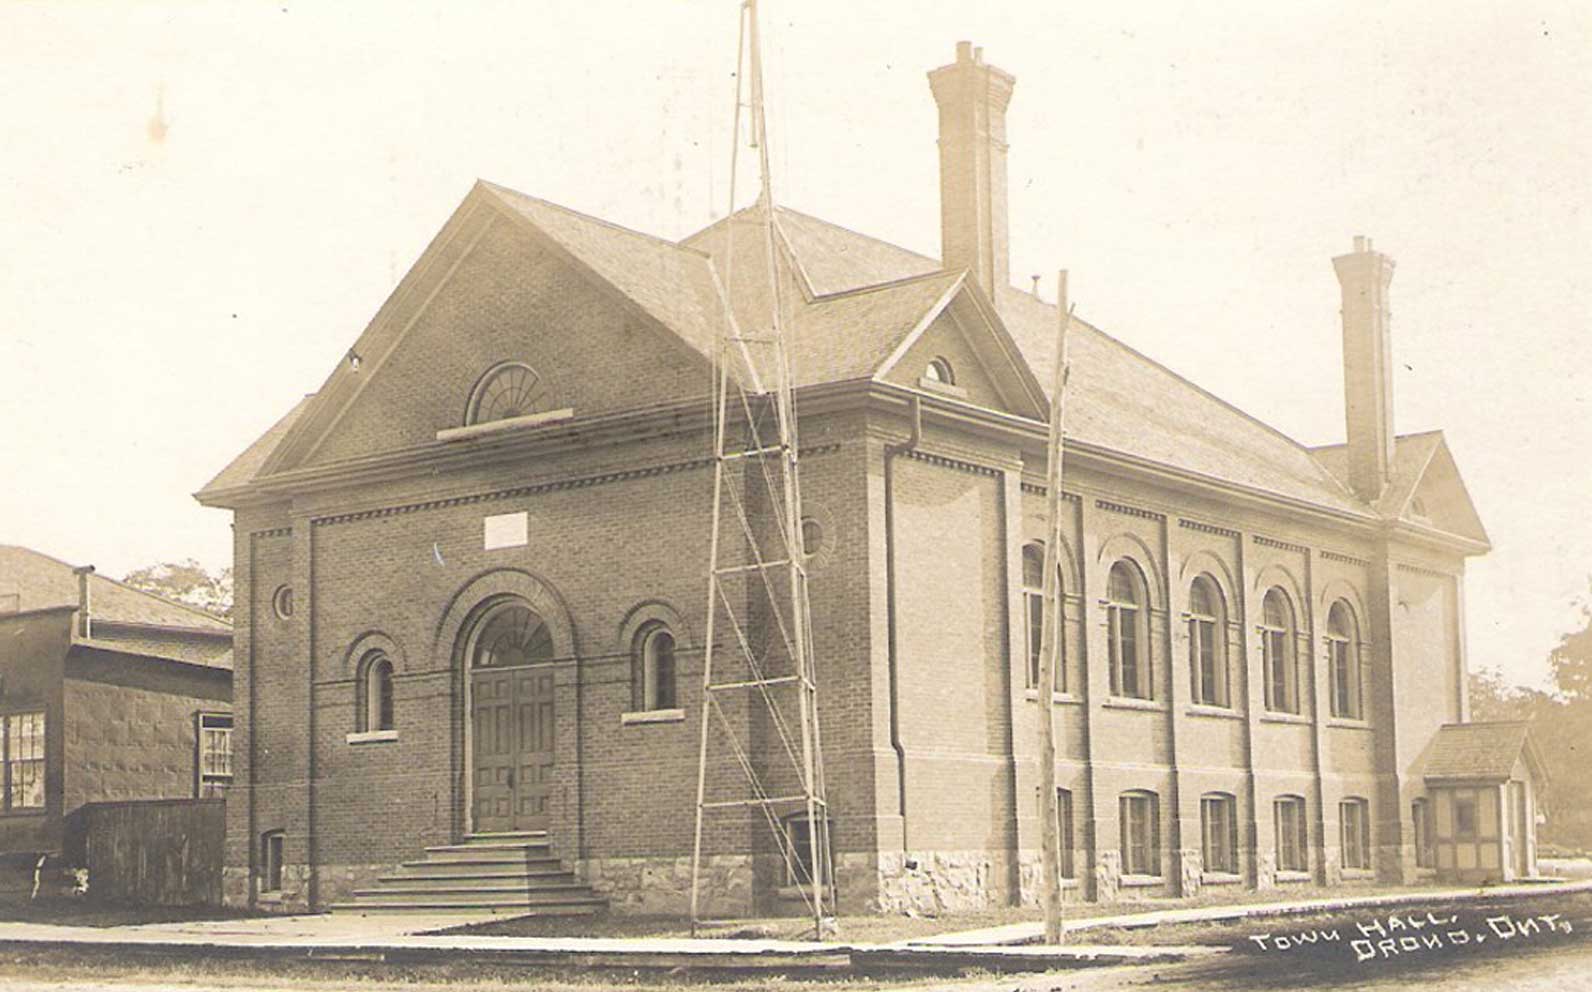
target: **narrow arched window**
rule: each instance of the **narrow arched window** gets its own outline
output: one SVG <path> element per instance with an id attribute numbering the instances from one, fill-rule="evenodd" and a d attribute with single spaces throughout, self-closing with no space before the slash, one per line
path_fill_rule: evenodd
<path id="1" fill-rule="evenodd" d="M 1151 699 L 1154 695 L 1149 661 L 1144 579 L 1138 567 L 1127 559 L 1119 559 L 1111 568 L 1108 579 L 1107 604 L 1108 639 L 1112 690 L 1114 694 L 1130 698 Z"/>
<path id="2" fill-rule="evenodd" d="M 1236 799 L 1232 794 L 1213 792 L 1201 796 L 1201 817 L 1203 868 L 1206 872 L 1234 874 L 1239 871 L 1237 852 L 1237 814 Z"/>
<path id="3" fill-rule="evenodd" d="M 392 661 L 382 652 L 376 651 L 366 655 L 361 664 L 359 673 L 356 730 L 360 732 L 386 731 L 395 729 L 393 683 L 394 669 Z"/>
<path id="4" fill-rule="evenodd" d="M 1303 872 L 1309 870 L 1309 851 L 1305 800 L 1298 796 L 1281 796 L 1274 800 L 1274 825 L 1276 840 L 1276 866 L 1279 871 Z"/>
<path id="5" fill-rule="evenodd" d="M 1121 852 L 1121 869 L 1124 875 L 1160 876 L 1160 868 L 1158 796 L 1154 792 L 1135 790 L 1121 794 L 1119 798 L 1119 816 Z"/>
<path id="6" fill-rule="evenodd" d="M 1369 804 L 1363 798 L 1351 797 L 1339 803 L 1341 842 L 1341 864 L 1346 869 L 1368 870 L 1371 866 Z"/>
<path id="7" fill-rule="evenodd" d="M 1327 642 L 1332 682 L 1332 716 L 1359 720 L 1363 718 L 1361 667 L 1360 663 L 1357 625 L 1352 612 L 1345 601 L 1339 600 L 1330 607 L 1328 618 Z"/>
<path id="8" fill-rule="evenodd" d="M 665 710 L 677 708 L 675 638 L 666 626 L 655 622 L 643 628 L 637 635 L 635 654 L 634 704 L 641 710 Z"/>
<path id="9" fill-rule="evenodd" d="M 1272 587 L 1265 595 L 1263 602 L 1263 615 L 1260 629 L 1265 677 L 1265 699 L 1267 708 L 1273 711 L 1296 714 L 1300 710 L 1295 645 L 1295 625 L 1293 609 L 1285 593 L 1279 587 Z"/>
<path id="10" fill-rule="evenodd" d="M 1022 552 L 1023 602 L 1027 652 L 1026 685 L 1029 689 L 1039 686 L 1042 662 L 1044 601 L 1044 545 L 1035 542 L 1026 545 Z M 1065 670 L 1065 640 L 1060 577 L 1059 573 L 1057 577 L 1056 638 L 1056 663 L 1053 685 L 1054 692 L 1065 692 L 1067 686 Z"/>
<path id="11" fill-rule="evenodd" d="M 1208 574 L 1196 577 L 1190 588 L 1188 620 L 1189 632 L 1189 658 L 1194 701 L 1199 704 L 1222 707 L 1230 707 L 1230 697 L 1225 634 L 1225 611 L 1220 589 Z"/>

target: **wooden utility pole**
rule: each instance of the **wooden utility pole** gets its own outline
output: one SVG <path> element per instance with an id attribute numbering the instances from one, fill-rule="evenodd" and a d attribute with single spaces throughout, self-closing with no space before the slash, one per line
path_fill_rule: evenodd
<path id="1" fill-rule="evenodd" d="M 1072 312 L 1068 302 L 1067 271 L 1058 271 L 1058 334 L 1050 412 L 1047 460 L 1047 539 L 1044 546 L 1043 609 L 1038 695 L 1040 784 L 1039 795 L 1042 852 L 1041 871 L 1041 890 L 1045 919 L 1045 943 L 1060 944 L 1063 938 L 1058 815 L 1055 761 L 1056 757 L 1053 696 L 1061 632 L 1059 600 L 1059 553 L 1062 531 L 1063 425 L 1068 374 L 1067 341 Z"/>

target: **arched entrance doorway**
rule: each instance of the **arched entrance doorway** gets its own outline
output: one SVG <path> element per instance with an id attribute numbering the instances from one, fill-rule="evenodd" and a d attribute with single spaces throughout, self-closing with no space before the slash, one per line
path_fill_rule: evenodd
<path id="1" fill-rule="evenodd" d="M 470 716 L 468 746 L 471 789 L 471 829 L 478 833 L 545 830 L 549 824 L 554 765 L 554 659 L 557 653 L 552 631 L 541 615 L 519 596 L 502 596 L 482 604 L 468 627 L 465 655 L 469 684 Z"/>

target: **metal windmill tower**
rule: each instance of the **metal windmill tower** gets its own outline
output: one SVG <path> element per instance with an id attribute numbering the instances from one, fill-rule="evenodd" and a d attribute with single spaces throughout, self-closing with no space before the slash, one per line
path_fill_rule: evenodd
<path id="1" fill-rule="evenodd" d="M 788 878 L 800 888 L 820 937 L 835 895 L 817 705 L 817 672 L 813 652 L 798 462 L 797 422 L 783 298 L 776 253 L 776 215 L 771 185 L 757 1 L 747 0 L 741 5 L 724 290 L 734 290 L 735 177 L 742 138 L 758 154 L 759 197 L 747 213 L 756 220 L 767 277 L 765 310 L 742 326 L 731 309 L 722 325 L 714 359 L 714 478 L 691 897 L 692 932 L 700 921 L 704 827 L 718 816 L 766 821 Z M 740 776 L 719 774 L 725 766 L 739 770 Z M 805 829 L 789 829 L 793 816 Z M 750 112 L 743 136 L 742 110 Z"/>

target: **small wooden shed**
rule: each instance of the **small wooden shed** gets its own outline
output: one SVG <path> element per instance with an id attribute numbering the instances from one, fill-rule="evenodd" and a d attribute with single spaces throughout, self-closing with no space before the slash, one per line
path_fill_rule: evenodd
<path id="1" fill-rule="evenodd" d="M 1546 783 L 1545 769 L 1523 721 L 1445 724 L 1435 737 L 1424 771 L 1429 815 L 1417 815 L 1417 839 L 1439 879 L 1470 883 L 1513 880 L 1536 874 L 1536 808 L 1539 794 Z"/>

